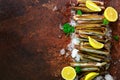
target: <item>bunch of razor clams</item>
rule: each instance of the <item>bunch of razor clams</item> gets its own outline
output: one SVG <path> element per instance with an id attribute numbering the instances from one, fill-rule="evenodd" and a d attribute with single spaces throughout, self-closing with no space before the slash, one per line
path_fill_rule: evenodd
<path id="1" fill-rule="evenodd" d="M 70 7 L 76 12 L 72 17 L 72 19 L 76 22 L 75 29 L 75 34 L 80 41 L 80 43 L 79 45 L 75 45 L 75 48 L 79 50 L 79 55 L 80 53 L 81 58 L 80 62 L 74 62 L 69 64 L 74 67 L 78 66 L 80 67 L 82 72 L 84 72 L 84 74 L 88 72 L 94 71 L 98 72 L 102 74 L 103 73 L 105 73 L 109 67 L 110 63 L 110 55 L 111 39 L 111 30 L 109 26 L 110 25 L 104 25 L 103 22 L 104 18 L 103 14 L 104 8 L 105 10 L 104 3 L 101 1 L 92 1 L 96 4 L 103 10 L 101 11 L 93 11 L 89 9 L 85 6 L 85 1 L 87 0 L 78 0 L 78 4 L 77 5 Z M 88 36 L 89 36 L 94 39 L 104 44 L 104 47 L 101 49 L 96 49 L 92 47 L 89 43 Z M 78 15 L 77 12 L 77 10 L 81 10 L 82 11 L 82 15 Z"/>

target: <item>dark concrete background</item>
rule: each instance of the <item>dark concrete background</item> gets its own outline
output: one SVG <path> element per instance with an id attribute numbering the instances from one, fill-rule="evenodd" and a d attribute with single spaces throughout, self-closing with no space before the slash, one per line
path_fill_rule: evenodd
<path id="1" fill-rule="evenodd" d="M 63 67 L 68 65 L 70 61 L 70 57 L 60 56 L 59 52 L 60 50 L 61 49 L 66 47 L 66 46 L 69 42 L 69 38 L 65 37 L 65 36 L 59 28 L 59 24 L 67 21 L 69 16 L 69 13 L 67 13 L 66 4 L 70 1 L 68 0 L 0 0 L 0 80 L 62 80 L 60 76 L 60 72 L 62 68 Z M 112 50 L 112 59 L 110 71 L 116 80 L 120 79 L 119 74 L 120 76 L 120 50 L 120 42 L 118 41 L 114 41 L 113 39 L 112 44 L 113 46 L 111 50 Z M 120 11 L 120 5 L 119 0 L 105 0 L 105 2 L 106 6 L 110 5 L 116 8 L 119 13 Z M 118 20 L 117 22 L 113 23 L 110 25 L 113 30 L 113 35 L 120 35 L 120 28 L 119 30 L 120 25 L 120 21 Z M 53 11 L 55 6 L 57 6 L 57 11 Z M 72 0 L 73 2 L 76 0 Z"/>

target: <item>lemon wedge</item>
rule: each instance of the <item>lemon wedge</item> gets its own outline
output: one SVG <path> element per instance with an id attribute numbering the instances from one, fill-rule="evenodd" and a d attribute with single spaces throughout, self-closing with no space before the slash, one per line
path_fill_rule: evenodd
<path id="1" fill-rule="evenodd" d="M 86 7 L 93 11 L 97 11 L 97 12 L 101 11 L 101 8 L 95 4 L 95 3 L 90 0 L 87 0 L 86 3 Z"/>
<path id="2" fill-rule="evenodd" d="M 96 49 L 100 49 L 104 47 L 104 44 L 97 41 L 89 36 L 88 35 L 89 43 L 92 47 Z"/>
<path id="3" fill-rule="evenodd" d="M 107 20 L 111 22 L 115 22 L 118 18 L 118 12 L 112 7 L 107 7 L 104 12 L 104 15 Z"/>
<path id="4" fill-rule="evenodd" d="M 74 79 L 76 76 L 76 72 L 74 68 L 70 66 L 66 66 L 68 67 L 64 67 L 61 72 L 61 74 L 63 78 L 63 79 L 68 80 L 74 80 Z"/>
<path id="5" fill-rule="evenodd" d="M 85 76 L 85 80 L 92 80 L 97 76 L 100 74 L 95 72 L 91 72 L 89 73 Z"/>

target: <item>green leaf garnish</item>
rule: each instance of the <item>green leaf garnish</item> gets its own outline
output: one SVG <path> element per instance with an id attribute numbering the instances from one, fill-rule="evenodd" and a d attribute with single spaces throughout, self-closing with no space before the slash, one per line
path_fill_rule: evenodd
<path id="1" fill-rule="evenodd" d="M 80 15 L 82 15 L 82 11 L 81 10 L 77 10 L 77 14 Z"/>
<path id="2" fill-rule="evenodd" d="M 105 17 L 103 20 L 103 24 L 106 25 L 110 24 L 109 23 L 109 22 Z"/>
<path id="3" fill-rule="evenodd" d="M 75 69 L 76 73 L 80 73 L 81 72 L 81 68 L 78 66 L 76 66 Z"/>
<path id="4" fill-rule="evenodd" d="M 118 41 L 119 40 L 119 36 L 118 35 L 114 35 L 116 36 L 113 36 L 114 40 Z"/>
<path id="5" fill-rule="evenodd" d="M 75 28 L 69 24 L 67 23 L 66 22 L 63 26 L 63 29 L 64 33 L 68 34 L 66 35 L 73 33 L 75 30 Z"/>

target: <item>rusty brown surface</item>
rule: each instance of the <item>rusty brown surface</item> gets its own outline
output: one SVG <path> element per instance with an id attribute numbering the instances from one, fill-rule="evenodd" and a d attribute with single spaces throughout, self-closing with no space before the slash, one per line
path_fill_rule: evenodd
<path id="1" fill-rule="evenodd" d="M 60 76 L 60 72 L 62 68 L 63 67 L 69 65 L 70 59 L 70 57 L 61 56 L 59 52 L 62 48 L 65 48 L 67 44 L 68 44 L 70 39 L 63 34 L 60 30 L 59 28 L 59 24 L 68 21 L 69 13 L 67 13 L 66 7 L 65 5 L 70 1 L 68 0 L 18 0 L 0 0 L 0 80 L 62 80 Z M 120 70 L 120 41 L 117 41 L 113 40 L 112 43 L 112 63 L 110 69 L 111 74 L 115 77 L 116 80 L 119 80 Z M 110 5 L 116 8 L 119 13 L 120 13 L 120 5 L 119 0 L 105 0 L 105 2 L 106 6 Z M 120 25 L 120 21 L 118 19 L 118 21 L 114 23 L 110 23 L 113 31 L 113 35 L 117 35 L 116 34 L 120 36 L 120 28 L 119 30 Z M 57 6 L 57 11 L 53 11 L 55 6 Z M 76 0 L 71 0 L 74 1 Z"/>

